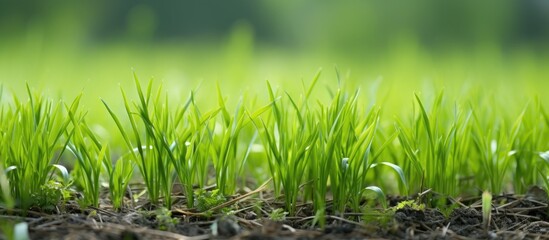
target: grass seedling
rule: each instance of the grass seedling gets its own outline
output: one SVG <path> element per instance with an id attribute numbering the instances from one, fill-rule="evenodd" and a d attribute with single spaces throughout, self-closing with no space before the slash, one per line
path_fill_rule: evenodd
<path id="1" fill-rule="evenodd" d="M 269 213 L 269 219 L 276 222 L 282 222 L 286 220 L 286 216 L 288 213 L 289 212 L 285 212 L 284 209 L 280 208 L 276 208 L 278 209 L 271 210 L 273 211 Z"/>
<path id="2" fill-rule="evenodd" d="M 470 114 L 461 112 L 458 106 L 454 106 L 454 114 L 452 115 L 441 110 L 441 106 L 443 102 L 443 93 L 441 92 L 436 98 L 433 103 L 429 113 L 418 95 L 414 95 L 419 109 L 419 115 L 412 120 L 408 126 L 401 121 L 397 119 L 397 129 L 399 133 L 399 141 L 404 150 L 405 156 L 409 161 L 404 164 L 406 171 L 413 180 L 415 185 L 434 189 L 435 191 L 451 195 L 455 195 L 459 193 L 459 178 L 461 174 L 467 174 L 467 171 L 462 171 L 464 167 L 463 159 L 465 159 L 470 147 L 469 135 L 470 129 Z"/>
<path id="3" fill-rule="evenodd" d="M 476 155 L 481 159 L 480 177 L 477 179 L 483 187 L 488 182 L 487 188 L 492 192 L 501 193 L 506 175 L 511 163 L 511 157 L 514 153 L 513 146 L 519 135 L 521 129 L 524 112 L 516 119 L 513 125 L 509 129 L 506 119 L 497 119 L 494 117 L 487 121 L 479 117 L 478 113 L 473 112 L 473 119 L 472 134 L 474 145 L 474 150 L 476 150 Z"/>
<path id="4" fill-rule="evenodd" d="M 280 195 L 281 185 L 284 190 L 285 205 L 290 215 L 294 214 L 296 209 L 300 186 L 303 181 L 303 176 L 306 171 L 310 156 L 315 144 L 318 132 L 315 129 L 316 123 L 310 111 L 304 110 L 308 107 L 304 103 L 300 109 L 289 95 L 280 101 L 269 83 L 267 83 L 270 99 L 272 103 L 272 112 L 267 122 L 261 119 L 256 125 L 260 125 L 260 137 L 266 149 L 266 154 L 276 194 Z"/>
<path id="5" fill-rule="evenodd" d="M 131 108 L 125 93 L 122 89 L 126 110 L 136 143 L 132 143 L 124 127 L 114 112 L 104 103 L 116 123 L 130 151 L 128 155 L 132 157 L 139 169 L 146 185 L 151 203 L 159 203 L 160 198 L 164 198 L 164 204 L 169 208 L 171 204 L 171 192 L 175 174 L 182 185 L 187 197 L 187 207 L 194 207 L 194 184 L 205 186 L 209 155 L 212 145 L 212 124 L 219 110 L 215 109 L 202 115 L 194 103 L 194 94 L 192 93 L 187 101 L 180 105 L 175 106 L 175 111 L 170 108 L 168 98 L 162 94 L 161 85 L 153 97 L 151 80 L 148 85 L 145 93 L 136 77 L 135 78 L 139 102 Z M 234 172 L 222 172 L 228 165 L 226 164 L 218 167 L 217 180 L 235 178 Z M 218 186 L 228 187 L 234 191 L 236 181 L 222 181 Z M 214 162 L 222 155 L 226 160 L 228 152 L 213 156 Z M 235 142 L 225 149 L 234 150 L 238 139 L 231 139 Z M 236 158 L 225 161 L 234 165 Z M 233 131 L 235 137 L 238 133 L 238 129 Z M 126 164 L 122 169 L 129 169 Z"/>
<path id="6" fill-rule="evenodd" d="M 319 136 L 319 147 L 320 157 L 314 157 L 319 161 L 309 165 L 314 167 L 318 165 L 325 169 L 318 169 L 320 173 L 317 177 L 319 180 L 316 185 L 319 191 L 316 201 L 321 202 L 320 198 L 326 198 L 326 186 L 330 186 L 333 193 L 335 210 L 342 213 L 350 200 L 353 204 L 353 208 L 358 211 L 358 207 L 365 182 L 365 177 L 372 163 L 370 154 L 377 126 L 379 111 L 372 110 L 364 118 L 360 118 L 357 110 L 358 90 L 352 97 L 348 97 L 340 89 L 336 94 L 329 107 L 321 106 Z M 317 205 L 318 211 L 323 205 Z"/>
<path id="7" fill-rule="evenodd" d="M 360 172 L 365 174 L 371 163 L 365 162 L 361 162 L 368 159 L 369 149 L 371 145 L 375 131 L 375 124 L 369 125 L 367 119 L 362 123 L 357 123 L 356 112 L 356 104 L 358 93 L 351 97 L 347 97 L 341 90 L 338 90 L 335 95 L 331 103 L 328 107 L 320 106 L 319 128 L 318 155 L 313 159 L 317 160 L 309 166 L 314 168 L 313 172 L 319 173 L 312 179 L 319 179 L 315 183 L 317 193 L 315 200 L 317 204 L 315 209 L 318 210 L 324 207 L 323 199 L 326 199 L 327 187 L 331 186 L 334 197 L 335 209 L 339 212 L 343 211 L 350 196 L 349 193 L 355 190 L 354 195 L 360 195 L 363 179 L 359 176 Z"/>
<path id="8" fill-rule="evenodd" d="M 175 161 L 175 158 L 170 150 L 166 132 L 173 129 L 174 126 L 170 125 L 167 101 L 163 104 L 161 101 L 161 86 L 152 100 L 152 81 L 149 82 L 146 92 L 143 91 L 136 75 L 134 75 L 138 96 L 138 102 L 133 104 L 133 109 L 130 105 L 130 102 L 126 96 L 125 91 L 121 89 L 125 107 L 135 142 L 131 141 L 129 135 L 120 121 L 117 115 L 103 102 L 117 126 L 123 137 L 127 147 L 129 148 L 130 155 L 138 167 L 147 188 L 149 199 L 153 204 L 159 204 L 162 197 L 164 200 L 164 205 L 169 208 L 171 207 L 171 197 L 173 178 L 171 161 Z"/>
<path id="9" fill-rule="evenodd" d="M 228 195 L 233 194 L 236 188 L 237 177 L 240 175 L 249 155 L 251 147 L 255 140 L 255 137 L 251 138 L 250 142 L 244 145 L 240 137 L 242 130 L 252 121 L 262 113 L 268 109 L 266 107 L 251 115 L 247 115 L 243 105 L 244 100 L 241 98 L 237 105 L 233 115 L 230 114 L 228 110 L 219 85 L 217 89 L 220 112 L 221 124 L 217 124 L 212 137 L 213 144 L 211 150 L 214 165 L 216 172 L 216 179 L 217 185 L 223 195 Z"/>
<path id="10" fill-rule="evenodd" d="M 70 121 L 64 116 L 60 102 L 55 105 L 53 101 L 31 93 L 30 87 L 27 86 L 28 101 L 22 102 L 14 96 L 13 104 L 3 111 L 1 117 L 1 143 L 0 152 L 13 197 L 19 201 L 21 208 L 26 209 L 32 206 L 42 206 L 52 204 L 53 199 L 46 199 L 49 191 L 43 187 L 59 173 L 62 178 L 63 184 L 68 184 L 69 175 L 66 168 L 58 164 L 61 156 L 68 144 L 68 138 L 64 138 L 64 134 Z"/>
<path id="11" fill-rule="evenodd" d="M 243 107 L 244 99 L 240 98 L 233 115 L 230 114 L 219 85 L 217 89 L 219 107 L 202 115 L 194 103 L 194 97 L 191 93 L 190 105 L 192 109 L 183 121 L 176 121 L 177 130 L 176 137 L 181 144 L 174 145 L 174 150 L 181 149 L 176 155 L 178 156 L 174 163 L 179 179 L 184 178 L 182 183 L 187 186 L 187 192 L 190 196 L 193 191 L 191 183 L 194 179 L 198 179 L 198 184 L 201 188 L 206 183 L 208 160 L 212 161 L 215 172 L 216 185 L 223 195 L 233 195 L 236 189 L 238 178 L 242 173 L 255 140 L 256 133 L 244 143 L 240 134 L 254 126 L 248 124 L 270 108 L 270 104 L 260 108 L 251 114 Z M 187 162 L 185 172 L 179 171 L 184 166 L 180 166 L 182 162 Z M 188 206 L 193 207 L 192 199 L 189 198 Z M 184 115 L 186 107 L 179 112 Z M 185 136 L 189 139 L 180 139 Z"/>
<path id="12" fill-rule="evenodd" d="M 77 161 L 74 169 L 72 172 L 77 185 L 82 188 L 83 199 L 79 202 L 85 206 L 91 205 L 95 207 L 99 206 L 100 177 L 103 167 L 103 163 L 110 162 L 110 157 L 108 158 L 106 154 L 106 147 L 101 144 L 93 132 L 89 127 L 84 120 L 85 114 L 78 111 L 79 102 L 82 95 L 79 95 L 71 106 L 66 106 L 69 117 L 73 127 L 72 130 L 67 129 L 66 135 L 73 137 L 67 146 L 68 150 L 73 154 Z"/>
<path id="13" fill-rule="evenodd" d="M 194 185 L 198 184 L 199 187 L 203 187 L 207 181 L 208 165 L 210 157 L 209 153 L 212 145 L 211 136 L 211 126 L 215 124 L 214 120 L 219 111 L 218 109 L 202 114 L 195 103 L 193 91 L 186 103 L 177 107 L 173 118 L 169 118 L 167 124 L 173 127 L 165 129 L 163 133 L 169 140 L 163 143 L 164 148 L 168 151 L 169 157 L 179 180 L 182 185 L 187 197 L 187 207 L 191 208 L 195 206 Z M 168 147 L 168 141 L 171 141 Z"/>
<path id="14" fill-rule="evenodd" d="M 124 204 L 124 197 L 131 179 L 133 175 L 134 168 L 134 164 L 128 156 L 129 154 L 124 155 L 117 160 L 113 167 L 113 163 L 110 161 L 108 148 L 104 145 L 104 149 L 102 149 L 101 153 L 104 153 L 104 157 L 105 161 L 104 164 L 106 171 L 108 175 L 109 183 L 109 191 L 113 208 L 117 210 L 121 209 Z M 129 200 L 134 201 L 134 198 Z"/>
<path id="15" fill-rule="evenodd" d="M 482 211 L 483 225 L 486 230 L 488 230 L 490 225 L 491 220 L 492 202 L 492 195 L 490 192 L 486 191 L 484 191 L 482 195 Z"/>
<path id="16" fill-rule="evenodd" d="M 538 175 L 536 171 L 538 164 L 538 152 L 547 147 L 548 138 L 547 137 L 548 134 L 546 126 L 539 120 L 543 120 L 543 108 L 540 103 L 539 99 L 535 99 L 534 104 L 529 104 L 523 111 L 522 124 L 521 129 L 516 137 L 516 141 L 512 142 L 512 150 L 508 153 L 512 160 L 512 167 L 514 167 L 512 172 L 513 182 L 513 188 L 516 193 L 525 193 L 529 187 L 533 186 L 539 183 Z"/>
<path id="17" fill-rule="evenodd" d="M 131 178 L 131 174 L 128 166 L 132 164 L 125 160 L 129 158 L 137 165 L 140 166 L 139 169 L 142 174 L 147 173 L 144 168 L 146 166 L 144 160 L 145 159 L 139 159 L 136 152 L 138 152 L 141 147 L 137 148 L 134 148 L 132 143 L 122 124 L 119 119 L 104 100 L 102 100 L 104 105 L 115 122 L 123 138 L 126 145 L 129 149 L 127 154 L 122 156 L 117 162 L 114 168 L 109 164 L 105 164 L 109 178 L 111 198 L 114 208 L 117 209 L 123 205 L 123 200 L 124 192 L 126 189 L 125 185 L 129 184 L 129 181 L 123 181 L 127 178 L 129 180 Z M 145 179 L 149 179 L 147 175 L 141 175 Z M 145 184 L 150 183 L 147 181 L 145 181 Z"/>
<path id="18" fill-rule="evenodd" d="M 375 193 L 376 194 L 376 198 L 381 204 L 383 208 L 383 209 L 387 209 L 388 204 L 387 203 L 386 195 L 384 193 L 382 189 L 376 186 L 370 186 L 363 189 L 366 191 L 371 191 Z"/>

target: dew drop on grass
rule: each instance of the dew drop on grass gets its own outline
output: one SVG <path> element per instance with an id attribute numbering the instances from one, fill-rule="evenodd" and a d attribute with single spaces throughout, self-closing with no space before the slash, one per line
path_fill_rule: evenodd
<path id="1" fill-rule="evenodd" d="M 175 141 L 174 140 L 170 146 L 169 145 L 169 150 L 171 151 L 175 151 L 174 150 L 177 146 L 177 142 Z M 187 144 L 184 145 L 189 146 Z"/>
<path id="2" fill-rule="evenodd" d="M 216 122 L 214 127 L 214 131 L 213 131 L 215 135 L 222 135 L 223 133 L 223 129 L 224 129 L 223 125 L 220 125 L 222 124 Z"/>
<path id="3" fill-rule="evenodd" d="M 349 158 L 343 158 L 342 161 L 342 167 L 345 171 L 347 169 L 349 164 L 348 161 L 349 163 Z"/>
<path id="4" fill-rule="evenodd" d="M 253 152 L 264 152 L 265 150 L 263 145 L 261 144 L 252 144 L 251 149 L 250 151 Z"/>
<path id="5" fill-rule="evenodd" d="M 93 133 L 94 133 L 99 136 L 103 139 L 110 139 L 111 137 L 111 135 L 109 131 L 104 127 L 99 124 L 93 124 L 91 127 Z"/>
<path id="6" fill-rule="evenodd" d="M 497 142 L 496 140 L 492 140 L 491 143 L 490 148 L 491 146 L 491 153 L 494 154 L 496 153 L 497 149 L 498 145 L 497 147 Z"/>
<path id="7" fill-rule="evenodd" d="M 541 152 L 540 151 L 539 156 L 547 162 L 549 163 L 549 151 L 545 151 L 547 152 Z"/>

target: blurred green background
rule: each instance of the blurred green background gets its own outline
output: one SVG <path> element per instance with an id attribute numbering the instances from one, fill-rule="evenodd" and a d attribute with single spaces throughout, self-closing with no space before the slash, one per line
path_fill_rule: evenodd
<path id="1" fill-rule="evenodd" d="M 32 88 L 69 101 L 84 91 L 84 105 L 102 122 L 106 113 L 99 100 L 103 98 L 111 104 L 120 106 L 119 84 L 130 92 L 133 88 L 132 70 L 144 81 L 152 77 L 164 84 L 171 97 L 186 97 L 189 91 L 201 86 L 197 97 L 204 103 L 216 104 L 210 90 L 218 81 L 228 98 L 234 100 L 245 91 L 265 95 L 265 79 L 292 92 L 297 81 L 309 81 L 319 68 L 323 69 L 320 91 L 338 86 L 335 68 L 339 69 L 340 79 L 349 86 L 367 89 L 364 94 L 372 102 L 376 99 L 391 113 L 411 105 L 413 92 L 435 92 L 442 89 L 453 97 L 469 91 L 490 92 L 505 102 L 537 95 L 544 99 L 549 80 L 549 1 L 539 0 L 504 1 L 330 1 L 314 0 L 292 1 L 156 1 L 134 0 L 108 1 L 12 1 L 0 0 L 0 81 L 5 88 L 4 99 L 12 93 L 24 95 L 25 83 L 29 83 Z"/>

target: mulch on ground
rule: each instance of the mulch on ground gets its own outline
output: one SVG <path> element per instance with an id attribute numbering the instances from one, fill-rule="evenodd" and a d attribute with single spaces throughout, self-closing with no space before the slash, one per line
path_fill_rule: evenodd
<path id="1" fill-rule="evenodd" d="M 143 201 L 119 211 L 113 211 L 105 201 L 100 208 L 88 208 L 82 209 L 74 202 L 69 202 L 49 212 L 32 209 L 25 213 L 17 210 L 7 211 L 0 208 L 0 221 L 27 222 L 31 239 L 197 239 L 362 239 L 549 239 L 549 213 L 547 197 L 532 194 L 495 196 L 493 200 L 491 221 L 487 229 L 483 223 L 481 198 L 462 199 L 458 200 L 448 198 L 447 202 L 453 210 L 445 213 L 436 208 L 415 209 L 409 206 L 390 211 L 370 211 L 365 218 L 362 213 L 331 214 L 328 208 L 325 227 L 321 229 L 312 225 L 315 219 L 309 204 L 300 205 L 296 216 L 288 217 L 281 221 L 272 221 L 268 216 L 273 209 L 280 208 L 282 204 L 266 193 L 257 198 L 242 198 L 253 196 L 245 193 L 234 197 L 229 213 L 216 212 L 209 215 L 184 208 L 181 201 L 174 206 L 171 214 L 178 222 L 168 226 L 162 225 L 155 216 L 154 207 Z M 415 201 L 426 201 L 434 195 L 417 197 Z M 264 201 L 258 208 L 257 200 Z M 390 203 L 399 202 L 393 198 Z M 0 235 L 0 239 L 6 238 Z"/>

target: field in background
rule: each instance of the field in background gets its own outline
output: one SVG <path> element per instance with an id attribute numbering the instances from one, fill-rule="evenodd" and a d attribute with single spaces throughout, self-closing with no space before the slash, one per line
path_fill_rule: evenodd
<path id="1" fill-rule="evenodd" d="M 231 99 L 236 99 L 245 90 L 265 97 L 265 79 L 289 91 L 295 91 L 297 81 L 309 81 L 321 67 L 323 72 L 318 92 L 323 94 L 323 88 L 337 88 L 336 67 L 342 81 L 351 88 L 360 87 L 370 102 L 377 100 L 389 117 L 407 107 L 415 91 L 429 97 L 443 88 L 451 99 L 469 91 L 480 91 L 493 95 L 504 105 L 524 100 L 526 96 L 539 96 L 543 99 L 548 76 L 549 50 L 546 43 L 549 36 L 547 28 L 549 6 L 542 1 L 531 0 L 517 3 L 481 4 L 471 1 L 461 3 L 443 4 L 430 0 L 415 4 L 349 2 L 311 1 L 281 3 L 236 1 L 231 3 L 199 4 L 177 1 L 154 3 L 135 2 L 126 0 L 115 3 L 85 1 L 81 3 L 6 3 L 0 12 L 0 81 L 8 94 L 12 92 L 20 95 L 25 92 L 25 83 L 49 96 L 71 99 L 83 91 L 83 102 L 100 122 L 105 113 L 98 98 L 119 99 L 118 85 L 129 88 L 132 84 L 132 70 L 144 81 L 154 76 L 157 82 L 164 82 L 174 99 L 200 86 L 202 104 L 209 104 L 208 91 L 218 82 Z"/>
<path id="2" fill-rule="evenodd" d="M 340 76 L 347 84 L 367 88 L 374 83 L 382 88 L 376 94 L 380 95 L 389 92 L 388 101 L 399 101 L 401 97 L 410 96 L 415 91 L 427 92 L 443 88 L 450 92 L 458 92 L 477 87 L 490 91 L 501 91 L 501 95 L 509 95 L 509 88 L 514 94 L 543 95 L 541 89 L 547 85 L 547 54 L 528 49 L 513 49 L 509 50 L 493 47 L 474 49 L 449 48 L 443 53 L 431 53 L 420 47 L 412 40 L 394 43 L 390 53 L 380 57 L 349 57 L 327 54 L 254 46 L 249 34 L 236 31 L 230 39 L 219 43 L 171 44 L 163 43 L 147 45 L 116 43 L 78 49 L 67 49 L 64 44 L 33 40 L 2 43 L 0 59 L 1 80 L 6 90 L 21 93 L 26 83 L 38 90 L 47 91 L 50 96 L 62 95 L 71 98 L 84 90 L 86 99 L 96 102 L 99 96 L 106 98 L 118 95 L 118 85 L 126 86 L 132 82 L 132 70 L 143 79 L 153 78 L 172 86 L 169 90 L 186 92 L 201 85 L 207 88 L 219 83 L 229 92 L 237 93 L 244 89 L 262 88 L 266 79 L 292 89 L 294 81 L 310 80 L 319 68 L 323 69 L 322 83 L 331 87 L 337 84 L 335 68 L 339 70 Z"/>
<path id="3" fill-rule="evenodd" d="M 428 99 L 443 89 L 450 101 L 466 97 L 469 92 L 478 92 L 487 97 L 495 98 L 500 105 L 519 108 L 536 96 L 543 102 L 547 102 L 546 90 L 549 85 L 548 55 L 528 49 L 502 49 L 495 46 L 473 49 L 448 48 L 442 53 L 433 53 L 421 48 L 412 38 L 392 43 L 390 53 L 376 58 L 366 57 L 353 57 L 304 51 L 292 51 L 275 47 L 255 46 L 253 37 L 243 28 L 236 28 L 226 40 L 209 43 L 160 43 L 151 45 L 114 43 L 90 47 L 70 48 L 63 43 L 49 42 L 31 37 L 25 41 L 14 41 L 0 45 L 0 77 L 4 90 L 4 101 L 9 100 L 12 93 L 24 96 L 26 82 L 33 89 L 49 96 L 70 101 L 80 93 L 84 94 L 82 102 L 90 112 L 91 121 L 107 124 L 100 98 L 114 102 L 120 102 L 119 86 L 129 88 L 133 86 L 133 71 L 144 81 L 151 79 L 164 84 L 170 97 L 176 99 L 185 98 L 191 90 L 198 90 L 197 94 L 200 104 L 212 106 L 209 92 L 219 83 L 231 102 L 235 102 L 241 94 L 255 95 L 266 100 L 265 81 L 270 81 L 273 85 L 282 87 L 286 91 L 299 92 L 302 81 L 309 82 L 318 70 L 323 69 L 318 89 L 314 92 L 326 97 L 327 89 L 336 89 L 340 82 L 350 89 L 361 88 L 363 101 L 381 106 L 386 117 L 407 112 L 414 93 L 420 93 Z"/>

